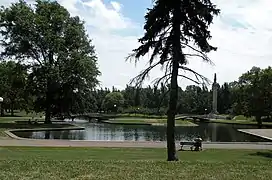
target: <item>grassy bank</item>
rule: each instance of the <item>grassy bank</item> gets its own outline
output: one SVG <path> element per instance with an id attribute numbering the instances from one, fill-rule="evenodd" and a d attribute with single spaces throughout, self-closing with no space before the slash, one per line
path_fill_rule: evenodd
<path id="1" fill-rule="evenodd" d="M 250 120 L 231 120 L 217 119 L 212 119 L 211 122 L 215 123 L 219 123 L 232 124 L 236 124 L 251 125 L 256 125 L 257 127 L 257 122 Z M 272 128 L 272 122 L 263 122 L 263 125 L 267 126 L 271 126 Z"/>
<path id="2" fill-rule="evenodd" d="M 7 137 L 7 136 L 4 132 L 4 131 L 12 129 L 27 129 L 44 128 L 60 128 L 73 127 L 73 125 L 69 124 L 47 124 L 41 123 L 35 124 L 31 124 L 23 123 L 25 124 L 18 123 L 14 123 L 10 121 L 11 122 L 1 122 L 0 120 L 0 137 Z"/>
<path id="3" fill-rule="evenodd" d="M 141 118 L 116 118 L 108 121 L 106 122 L 121 124 L 140 124 L 155 125 L 155 124 L 159 125 L 163 125 L 167 123 L 167 120 L 165 119 L 157 119 Z M 176 125 L 192 126 L 196 125 L 195 124 L 189 121 L 185 120 L 178 119 L 180 120 L 176 120 Z"/>
<path id="4" fill-rule="evenodd" d="M 234 150 L 206 150 L 202 152 L 191 152 L 189 151 L 179 152 L 180 161 L 170 163 L 165 161 L 165 157 L 166 153 L 164 149 L 156 149 L 106 148 L 44 148 L 2 147 L 0 150 L 0 169 L 1 167 L 0 179 L 4 180 L 31 179 L 113 179 L 179 179 L 183 179 L 187 180 L 198 179 L 218 179 L 223 180 L 227 179 L 238 180 L 242 179 L 253 180 L 257 179 L 261 180 L 272 178 L 272 151 Z"/>
<path id="5" fill-rule="evenodd" d="M 165 115 L 150 115 L 146 114 L 130 113 L 125 113 L 121 114 L 117 114 L 116 116 L 122 118 L 130 117 L 137 118 L 142 118 L 157 119 L 165 119 L 168 117 Z"/>

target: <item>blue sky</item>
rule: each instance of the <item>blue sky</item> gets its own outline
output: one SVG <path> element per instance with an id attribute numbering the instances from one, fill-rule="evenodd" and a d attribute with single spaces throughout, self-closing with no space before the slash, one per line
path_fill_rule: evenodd
<path id="1" fill-rule="evenodd" d="M 215 46 L 218 47 L 218 51 L 207 54 L 216 65 L 212 66 L 203 62 L 198 59 L 190 59 L 188 66 L 192 68 L 212 80 L 214 73 L 217 73 L 219 83 L 234 81 L 243 73 L 248 70 L 253 66 L 264 68 L 272 64 L 272 55 L 271 51 L 272 43 L 272 26 L 270 18 L 272 17 L 272 0 L 212 0 L 221 10 L 220 16 L 216 17 L 213 24 L 210 29 L 213 38 L 209 41 Z M 114 85 L 119 88 L 124 88 L 131 78 L 137 75 L 140 71 L 146 67 L 148 57 L 144 57 L 136 67 L 133 63 L 125 62 L 125 57 L 134 49 L 139 45 L 137 41 L 143 34 L 143 30 L 144 16 L 147 8 L 151 6 L 152 0 L 58 0 L 58 2 L 66 8 L 73 15 L 77 15 L 86 22 L 86 29 L 95 46 L 98 58 L 98 62 L 99 68 L 102 74 L 99 78 L 103 87 L 110 87 Z M 161 76 L 164 73 L 158 68 L 153 71 L 150 80 L 146 80 L 146 85 L 151 83 L 154 78 Z M 0 5 L 8 6 L 13 0 L 0 0 Z M 192 83 L 182 79 L 178 83 L 183 87 Z M 26 0 L 31 4 L 34 0 Z"/>

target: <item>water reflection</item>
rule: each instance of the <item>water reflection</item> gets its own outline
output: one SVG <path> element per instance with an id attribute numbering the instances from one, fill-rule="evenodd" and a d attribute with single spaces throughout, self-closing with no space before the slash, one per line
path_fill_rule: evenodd
<path id="1" fill-rule="evenodd" d="M 40 139 L 59 139 L 82 140 L 93 140 L 116 141 L 166 141 L 166 127 L 158 126 L 149 126 L 121 125 L 99 124 L 93 124 L 83 121 L 81 122 L 72 122 L 87 129 L 83 130 L 56 131 L 47 131 L 25 132 L 16 132 L 15 134 L 20 137 Z M 176 127 L 176 135 L 175 139 L 179 141 L 184 140 L 192 141 L 195 137 L 200 136 L 202 137 L 204 141 L 217 142 L 233 142 L 235 141 L 240 142 L 251 141 L 249 142 L 267 141 L 256 137 L 238 132 L 236 129 L 255 128 L 251 126 L 239 125 L 222 124 L 210 123 L 202 123 L 198 126 L 194 127 Z"/>

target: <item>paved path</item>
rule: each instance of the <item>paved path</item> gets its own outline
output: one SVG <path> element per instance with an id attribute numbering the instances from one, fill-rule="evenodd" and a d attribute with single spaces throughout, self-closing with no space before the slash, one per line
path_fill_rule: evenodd
<path id="1" fill-rule="evenodd" d="M 238 131 L 248 134 L 249 134 L 263 138 L 272 141 L 272 129 L 239 129 Z"/>
<path id="2" fill-rule="evenodd" d="M 116 141 L 93 141 L 61 140 L 37 140 L 33 139 L 29 140 L 4 139 L 0 139 L 0 146 L 18 146 L 41 147 L 133 147 L 138 148 L 136 147 L 147 148 L 165 148 L 166 146 L 166 142 L 134 142 L 124 141 L 120 142 Z M 203 148 L 206 149 L 271 149 L 272 151 L 272 143 L 203 143 Z M 177 149 L 179 149 L 178 143 L 177 145 Z"/>

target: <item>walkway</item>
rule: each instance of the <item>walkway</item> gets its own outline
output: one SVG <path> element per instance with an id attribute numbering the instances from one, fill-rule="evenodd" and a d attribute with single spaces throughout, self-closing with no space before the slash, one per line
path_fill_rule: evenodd
<path id="1" fill-rule="evenodd" d="M 238 131 L 248 134 L 260 137 L 272 141 L 272 129 L 239 129 Z"/>
<path id="2" fill-rule="evenodd" d="M 151 148 L 165 148 L 166 146 L 166 142 L 132 142 L 124 141 L 120 142 L 116 141 L 88 141 L 66 140 L 38 140 L 32 139 L 28 140 L 4 139 L 0 139 L 0 146 L 18 146 L 41 147 L 118 147 Z M 272 142 L 270 143 L 203 143 L 203 148 L 206 149 L 271 149 L 272 151 Z M 179 149 L 178 143 L 177 145 L 177 149 Z"/>

